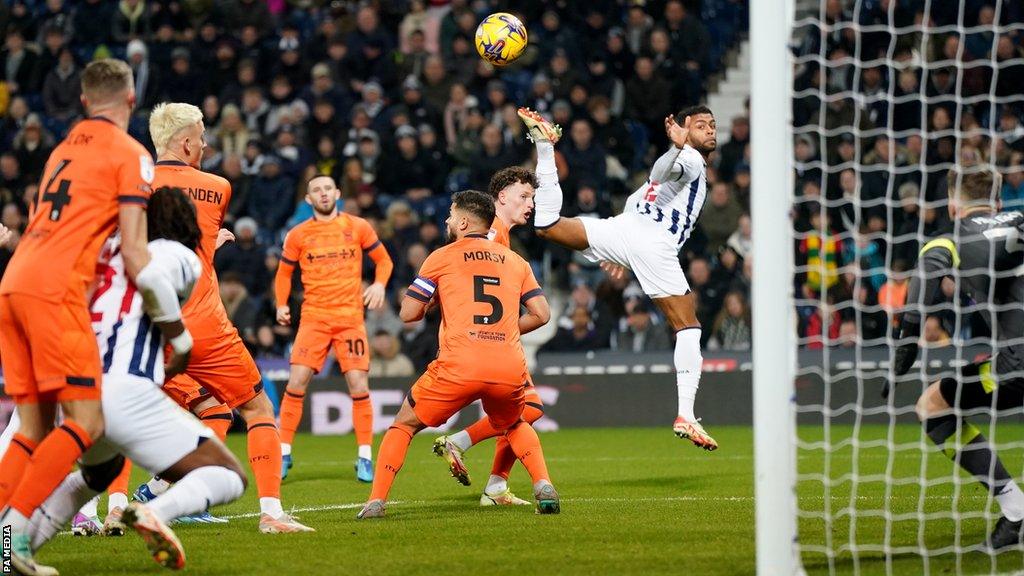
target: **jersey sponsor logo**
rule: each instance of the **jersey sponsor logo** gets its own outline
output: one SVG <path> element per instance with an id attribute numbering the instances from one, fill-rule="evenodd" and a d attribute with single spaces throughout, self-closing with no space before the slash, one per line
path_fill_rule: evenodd
<path id="1" fill-rule="evenodd" d="M 338 251 L 334 251 L 317 254 L 310 252 L 306 254 L 305 259 L 311 264 L 316 261 L 326 259 L 333 259 L 340 258 L 345 260 L 358 258 L 357 252 L 355 248 L 349 248 Z"/>
<path id="2" fill-rule="evenodd" d="M 463 253 L 464 261 L 482 261 L 495 262 L 503 264 L 505 263 L 505 255 L 481 250 L 469 251 Z"/>
<path id="3" fill-rule="evenodd" d="M 482 330 L 472 330 L 468 332 L 470 339 L 478 341 L 491 342 L 506 342 L 506 336 L 503 332 L 498 332 Z"/>
<path id="4" fill-rule="evenodd" d="M 140 177 L 146 182 L 151 184 L 155 176 L 155 165 L 152 158 L 148 155 L 140 155 L 139 159 L 140 161 Z"/>
<path id="5" fill-rule="evenodd" d="M 204 202 L 219 205 L 223 203 L 223 195 L 221 192 L 199 188 L 192 188 L 187 188 L 188 193 L 193 200 L 199 202 Z"/>

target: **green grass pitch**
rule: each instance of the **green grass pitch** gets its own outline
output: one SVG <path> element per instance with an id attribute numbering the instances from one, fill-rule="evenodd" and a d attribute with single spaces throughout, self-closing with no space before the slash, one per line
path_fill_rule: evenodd
<path id="1" fill-rule="evenodd" d="M 723 448 L 709 455 L 674 437 L 667 427 L 656 429 L 576 429 L 541 435 L 553 480 L 563 499 L 561 516 L 537 516 L 531 508 L 479 508 L 477 500 L 490 468 L 493 441 L 483 443 L 466 454 L 475 485 L 463 488 L 450 477 L 442 460 L 430 453 L 431 435 L 417 436 L 393 491 L 387 519 L 356 522 L 355 516 L 370 489 L 355 481 L 353 466 L 354 437 L 298 437 L 295 446 L 296 465 L 283 487 L 284 504 L 317 530 L 315 534 L 265 535 L 256 532 L 257 499 L 253 482 L 240 502 L 215 509 L 217 515 L 233 517 L 229 525 L 176 526 L 188 553 L 187 573 L 208 575 L 355 574 L 583 574 L 664 574 L 741 575 L 754 573 L 753 437 L 749 427 L 710 427 Z M 147 556 L 141 542 L 131 533 L 122 539 L 59 537 L 38 555 L 68 574 L 157 574 L 165 572 Z M 849 542 L 850 522 L 842 510 L 850 505 L 852 483 L 837 481 L 853 469 L 853 450 L 837 449 L 830 459 L 833 544 Z M 981 553 L 935 556 L 929 564 L 932 574 L 969 573 L 1020 570 L 1024 564 L 1019 551 L 992 558 Z M 864 551 L 856 568 L 847 552 L 833 562 L 836 573 L 886 574 L 883 554 Z M 886 495 L 883 483 L 862 483 L 852 501 L 858 510 L 881 509 Z M 932 549 L 953 543 L 953 521 L 928 521 L 923 538 Z M 862 448 L 856 459 L 861 474 L 884 472 L 888 462 L 885 449 Z M 927 513 L 951 509 L 952 484 L 929 487 L 923 502 Z M 919 487 L 898 486 L 889 497 L 894 513 L 917 510 Z M 979 512 L 986 504 L 984 492 L 962 476 L 959 509 Z M 802 509 L 823 510 L 824 494 L 821 482 L 804 481 L 799 486 Z M 860 518 L 855 526 L 857 542 L 883 542 L 884 522 Z M 895 545 L 913 545 L 919 540 L 918 522 L 897 522 L 890 541 Z M 922 559 L 914 554 L 898 555 L 889 569 L 895 574 L 923 573 Z M 801 540 L 823 545 L 826 524 L 819 520 L 801 519 Z M 800 451 L 799 468 L 802 473 L 821 472 L 826 462 L 820 451 Z M 898 456 L 892 470 L 899 478 L 920 469 L 922 456 L 909 453 Z M 985 519 L 964 519 L 961 538 L 964 545 L 984 537 Z M 934 452 L 926 456 L 929 479 L 950 473 L 949 461 Z M 828 574 L 830 565 L 823 554 L 805 554 L 804 561 L 809 574 Z M 528 477 L 518 465 L 510 481 L 513 491 L 526 498 L 530 493 Z M 861 441 L 885 438 L 886 428 L 870 427 L 860 431 Z M 244 436 L 232 434 L 228 442 L 244 462 Z M 920 432 L 915 426 L 898 429 L 898 438 L 912 442 Z M 1000 434 L 1021 438 L 1024 427 L 1004 426 Z M 801 428 L 804 440 L 821 439 L 821 429 Z M 1021 471 L 1020 453 L 1008 455 L 1008 469 Z M 833 441 L 850 437 L 851 428 L 832 428 Z M 139 471 L 133 475 L 132 487 L 145 478 Z"/>

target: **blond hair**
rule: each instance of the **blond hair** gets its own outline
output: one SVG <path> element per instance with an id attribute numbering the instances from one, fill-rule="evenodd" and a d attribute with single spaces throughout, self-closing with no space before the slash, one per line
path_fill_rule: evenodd
<path id="1" fill-rule="evenodd" d="M 185 103 L 160 103 L 152 110 L 149 121 L 150 135 L 158 156 L 163 154 L 173 137 L 182 130 L 193 126 L 203 120 L 203 114 L 199 108 L 193 105 Z"/>
<path id="2" fill-rule="evenodd" d="M 104 104 L 134 87 L 133 73 L 129 65 L 125 61 L 109 58 L 92 61 L 86 66 L 81 76 L 81 88 L 83 94 L 90 105 Z"/>

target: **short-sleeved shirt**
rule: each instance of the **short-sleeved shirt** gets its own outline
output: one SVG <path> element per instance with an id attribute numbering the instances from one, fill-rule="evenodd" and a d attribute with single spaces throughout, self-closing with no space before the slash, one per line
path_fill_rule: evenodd
<path id="1" fill-rule="evenodd" d="M 510 229 L 501 219 L 496 216 L 489 231 L 488 238 L 510 249 Z"/>
<path id="2" fill-rule="evenodd" d="M 46 164 L 38 192 L 32 203 L 30 221 L 0 284 L 0 293 L 30 294 L 50 302 L 59 303 L 69 296 L 81 296 L 84 307 L 86 293 L 95 276 L 96 264 L 102 246 L 117 226 L 119 205 L 136 204 L 145 207 L 149 200 L 155 165 L 149 152 L 123 130 L 105 118 L 95 117 L 81 121 L 55 149 Z"/>
<path id="3" fill-rule="evenodd" d="M 213 263 L 217 240 L 231 196 L 231 186 L 227 180 L 219 176 L 203 172 L 180 161 L 161 161 L 156 163 L 156 174 L 153 184 L 155 188 L 166 186 L 179 187 L 191 198 L 195 206 L 201 237 L 197 252 L 202 265 L 202 272 L 190 298 L 183 307 L 182 314 L 186 326 L 196 339 L 218 337 L 234 332 L 234 328 L 227 314 L 220 296 L 218 282 Z"/>
<path id="4" fill-rule="evenodd" d="M 532 298 L 543 294 L 527 262 L 508 248 L 492 241 L 483 235 L 470 235 L 435 251 L 425 261 L 417 277 L 407 292 L 407 296 L 426 302 L 435 295 L 439 298 L 442 314 L 439 355 L 433 366 L 448 380 L 517 384 L 526 383 L 528 376 L 526 361 L 520 339 L 519 322 L 521 304 Z"/>
<path id="5" fill-rule="evenodd" d="M 282 262 L 299 266 L 304 290 L 302 313 L 304 317 L 331 320 L 348 320 L 358 323 L 363 322 L 364 310 L 362 291 L 362 271 L 363 255 L 381 245 L 377 234 L 366 220 L 344 213 L 329 221 L 307 220 L 289 231 L 285 240 L 282 253 Z"/>

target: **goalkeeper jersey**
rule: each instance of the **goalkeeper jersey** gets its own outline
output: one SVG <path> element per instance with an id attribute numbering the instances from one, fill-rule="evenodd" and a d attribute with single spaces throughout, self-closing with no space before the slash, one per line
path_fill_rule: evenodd
<path id="1" fill-rule="evenodd" d="M 932 240 L 922 248 L 918 265 L 919 271 L 911 278 L 906 309 L 902 319 L 903 336 L 919 334 L 923 313 L 934 311 L 933 304 L 942 301 L 941 281 L 946 276 L 958 277 L 960 293 L 972 302 L 964 311 L 977 311 L 992 330 L 996 344 L 995 369 L 997 374 L 1007 374 L 1024 370 L 1024 214 L 1018 211 L 999 213 L 987 210 L 973 213 L 958 220 L 954 234 Z"/>

